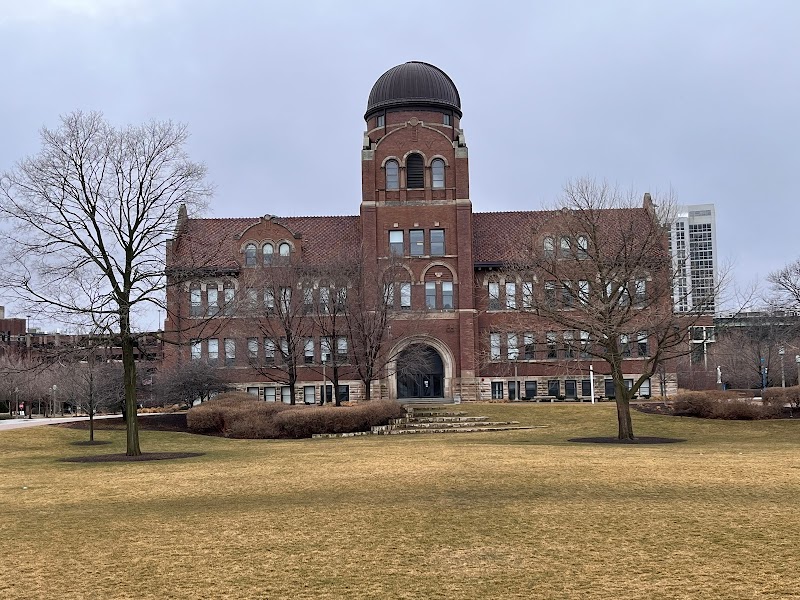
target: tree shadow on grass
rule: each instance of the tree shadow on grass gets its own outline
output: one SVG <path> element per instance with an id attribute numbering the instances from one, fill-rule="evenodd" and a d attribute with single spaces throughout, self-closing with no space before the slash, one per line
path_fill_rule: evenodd
<path id="1" fill-rule="evenodd" d="M 138 456 L 129 456 L 123 453 L 73 457 L 60 459 L 60 462 L 85 463 L 124 462 L 138 462 L 168 460 L 188 458 L 203 456 L 206 453 L 188 452 L 152 452 L 148 453 L 144 453 Z"/>
<path id="2" fill-rule="evenodd" d="M 70 445 L 77 446 L 94 446 L 111 444 L 111 441 L 105 440 L 97 440 L 89 441 L 83 440 L 85 441 L 79 441 L 71 442 Z"/>
<path id="3" fill-rule="evenodd" d="M 627 445 L 647 445 L 664 444 L 679 443 L 687 441 L 686 439 L 674 438 L 656 437 L 642 436 L 631 440 L 618 439 L 617 437 L 590 437 L 574 438 L 568 439 L 569 442 L 580 443 L 608 444 Z"/>

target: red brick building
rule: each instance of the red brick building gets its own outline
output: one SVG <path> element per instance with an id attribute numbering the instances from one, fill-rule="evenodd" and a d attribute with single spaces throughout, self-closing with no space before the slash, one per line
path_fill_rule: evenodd
<path id="1" fill-rule="evenodd" d="M 469 399 L 588 398 L 590 362 L 563 345 L 567 332 L 549 332 L 547 323 L 532 323 L 517 335 L 507 325 L 524 301 L 524 285 L 504 280 L 499 270 L 509 255 L 514 231 L 535 230 L 554 216 L 548 212 L 474 213 L 470 199 L 468 150 L 461 124 L 461 101 L 455 85 L 443 71 L 423 62 L 409 62 L 390 69 L 377 80 L 369 95 L 361 156 L 362 198 L 358 216 L 194 219 L 182 212 L 167 251 L 167 271 L 171 280 L 165 336 L 177 345 L 166 345 L 166 361 L 209 360 L 225 368 L 232 382 L 269 400 L 289 399 L 285 376 L 277 367 L 287 338 L 268 340 L 250 312 L 236 309 L 244 305 L 271 305 L 280 300 L 247 282 L 290 265 L 308 270 L 337 263 L 345 256 L 360 258 L 358 286 L 369 290 L 384 278 L 384 300 L 392 305 L 386 326 L 386 358 L 372 388 L 372 397 L 426 396 Z M 297 361 L 295 401 L 319 401 L 331 372 L 332 341 L 312 325 L 303 330 L 302 359 Z M 335 352 L 341 352 L 338 374 L 342 397 L 357 401 L 364 396 L 364 386 L 348 361 L 347 331 L 337 337 Z M 299 283 L 292 285 L 293 301 L 328 302 L 327 284 L 303 292 Z M 403 374 L 398 366 L 410 348 L 424 357 L 413 375 Z M 602 362 L 594 361 L 596 397 L 605 394 Z M 627 367 L 633 378 L 641 372 L 633 353 Z M 402 276 L 385 283 L 388 268 Z"/>

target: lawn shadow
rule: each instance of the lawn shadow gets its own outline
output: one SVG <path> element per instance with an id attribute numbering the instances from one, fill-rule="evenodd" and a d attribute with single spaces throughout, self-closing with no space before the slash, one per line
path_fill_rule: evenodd
<path id="1" fill-rule="evenodd" d="M 149 453 L 143 453 L 138 456 L 129 456 L 123 453 L 73 457 L 60 459 L 60 462 L 85 463 L 124 462 L 138 462 L 168 460 L 188 458 L 203 456 L 206 453 L 190 452 L 153 452 Z"/>
<path id="2" fill-rule="evenodd" d="M 70 445 L 77 446 L 94 446 L 111 444 L 111 441 L 105 440 L 91 440 L 93 441 L 86 440 L 81 441 L 75 441 L 70 443 Z"/>
<path id="3" fill-rule="evenodd" d="M 668 444 L 686 442 L 686 439 L 676 438 L 641 436 L 632 440 L 622 439 L 615 437 L 585 437 L 568 439 L 567 441 L 577 443 L 611 444 L 626 445 L 645 445 Z"/>

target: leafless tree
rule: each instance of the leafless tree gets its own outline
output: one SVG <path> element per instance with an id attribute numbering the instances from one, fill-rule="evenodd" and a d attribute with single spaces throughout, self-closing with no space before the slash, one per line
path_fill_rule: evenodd
<path id="1" fill-rule="evenodd" d="M 619 439 L 634 439 L 629 403 L 632 398 L 662 364 L 689 351 L 688 333 L 693 322 L 706 313 L 715 299 L 707 296 L 707 304 L 695 297 L 693 312 L 678 315 L 673 310 L 673 262 L 668 247 L 667 231 L 672 215 L 670 198 L 664 198 L 656 208 L 647 194 L 643 205 L 634 194 L 624 192 L 604 182 L 583 178 L 568 183 L 555 210 L 545 214 L 535 230 L 519 233 L 525 241 L 508 264 L 504 277 L 522 288 L 521 300 L 516 303 L 519 330 L 537 327 L 568 332 L 574 352 L 607 362 L 615 388 Z M 637 368 L 641 374 L 629 389 L 624 378 L 626 360 L 638 355 Z"/>
<path id="2" fill-rule="evenodd" d="M 136 332 L 132 320 L 139 310 L 162 304 L 165 282 L 163 262 L 166 240 L 171 236 L 180 204 L 187 204 L 197 210 L 203 206 L 211 190 L 204 182 L 205 166 L 190 161 L 183 147 L 188 137 L 187 127 L 169 122 L 151 122 L 143 125 L 114 128 L 99 114 L 76 112 L 63 116 L 59 129 L 41 129 L 42 148 L 37 155 L 21 160 L 15 168 L 3 175 L 0 187 L 0 215 L 10 223 L 1 274 L 3 282 L 28 309 L 53 320 L 118 333 L 121 338 L 127 423 L 127 455 L 141 455 L 138 430 L 134 351 Z"/>
<path id="3" fill-rule="evenodd" d="M 800 308 L 800 258 L 779 269 L 770 273 L 767 279 L 771 285 L 773 293 L 775 297 L 772 304 L 785 310 L 795 310 Z"/>
<path id="4" fill-rule="evenodd" d="M 228 389 L 229 385 L 221 376 L 220 370 L 201 360 L 194 360 L 179 363 L 172 368 L 158 373 L 155 387 L 157 396 L 163 403 L 180 404 L 190 409 L 196 400 L 203 401 L 211 398 L 213 394 L 219 393 Z"/>

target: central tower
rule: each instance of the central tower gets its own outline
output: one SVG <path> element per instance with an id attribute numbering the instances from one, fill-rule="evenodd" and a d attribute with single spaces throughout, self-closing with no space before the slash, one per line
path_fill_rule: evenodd
<path id="1" fill-rule="evenodd" d="M 473 289 L 472 230 L 472 208 L 469 196 L 468 152 L 461 124 L 462 113 L 460 95 L 451 78 L 439 68 L 424 62 L 412 61 L 393 67 L 378 78 L 370 92 L 364 117 L 366 124 L 362 147 L 362 199 L 360 208 L 364 255 L 375 269 L 376 281 L 384 280 L 385 269 L 400 267 L 408 280 L 397 283 L 398 291 L 392 298 L 396 312 L 392 332 L 399 344 L 427 344 L 440 355 L 444 366 L 444 396 L 470 395 L 475 373 L 475 313 Z M 410 323 L 424 321 L 423 329 Z"/>

